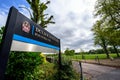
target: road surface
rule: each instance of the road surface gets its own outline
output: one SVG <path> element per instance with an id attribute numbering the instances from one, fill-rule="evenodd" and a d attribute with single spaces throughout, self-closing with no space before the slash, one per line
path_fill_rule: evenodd
<path id="1" fill-rule="evenodd" d="M 120 80 L 120 69 L 112 67 L 98 65 L 85 63 L 82 63 L 83 75 L 85 77 L 90 79 L 88 80 Z M 78 62 L 74 62 L 74 66 L 78 72 L 79 71 L 80 71 L 79 67 L 79 63 Z"/>

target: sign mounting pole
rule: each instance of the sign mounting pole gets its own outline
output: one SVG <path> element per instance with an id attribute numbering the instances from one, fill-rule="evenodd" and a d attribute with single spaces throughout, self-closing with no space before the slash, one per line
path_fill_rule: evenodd
<path id="1" fill-rule="evenodd" d="M 60 47 L 58 57 L 59 71 L 59 74 L 58 72 L 59 78 L 57 79 L 61 80 L 61 73 L 60 72 L 62 63 L 61 62 L 61 50 L 60 39 L 59 40 L 59 49 Z"/>
<path id="2" fill-rule="evenodd" d="M 59 42 L 59 48 L 60 46 L 59 53 L 59 69 L 61 69 L 61 46 Z M 59 41 L 60 43 L 60 40 Z"/>
<path id="3" fill-rule="evenodd" d="M 8 59 L 11 46 L 14 29 L 14 26 L 16 22 L 16 17 L 18 16 L 14 14 L 17 14 L 18 11 L 16 11 L 18 10 L 13 7 L 11 7 L 10 10 L 7 21 L 5 29 L 2 40 L 0 47 L 0 79 L 3 80 L 4 79 L 4 75 L 7 64 Z"/>

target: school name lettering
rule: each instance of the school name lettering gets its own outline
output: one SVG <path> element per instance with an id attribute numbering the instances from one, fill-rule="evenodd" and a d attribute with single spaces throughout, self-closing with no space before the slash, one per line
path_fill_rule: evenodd
<path id="1" fill-rule="evenodd" d="M 34 35 L 37 37 L 41 38 L 50 42 L 53 41 L 59 42 L 59 40 L 51 35 L 50 35 L 44 31 L 40 29 L 37 27 L 35 27 L 35 30 Z"/>

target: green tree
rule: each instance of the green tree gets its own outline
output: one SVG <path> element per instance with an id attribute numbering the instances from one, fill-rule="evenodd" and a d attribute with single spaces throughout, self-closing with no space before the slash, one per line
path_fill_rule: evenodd
<path id="1" fill-rule="evenodd" d="M 106 30 L 106 33 L 108 34 L 105 35 L 108 41 L 108 44 L 111 46 L 113 46 L 113 48 L 117 55 L 118 58 L 119 56 L 119 54 L 117 48 L 119 45 L 120 38 L 119 37 L 120 31 L 115 30 L 110 27 L 109 26 Z"/>
<path id="2" fill-rule="evenodd" d="M 108 59 L 109 57 L 109 53 L 107 49 L 108 43 L 108 41 L 106 39 L 105 34 L 106 36 L 105 31 L 103 25 L 101 25 L 101 21 L 97 21 L 96 24 L 95 23 L 92 29 L 92 30 L 94 34 L 94 44 L 96 45 L 100 45 L 104 50 L 107 56 Z"/>
<path id="3" fill-rule="evenodd" d="M 75 53 L 75 51 L 74 50 L 70 50 L 67 48 L 64 53 L 65 53 L 65 55 L 73 56 Z"/>
<path id="4" fill-rule="evenodd" d="M 97 49 L 94 51 L 98 54 L 100 54 L 104 53 L 104 50 L 102 49 Z"/>
<path id="5" fill-rule="evenodd" d="M 118 58 L 119 56 L 118 52 L 117 47 L 120 46 L 120 35 L 119 37 L 120 31 L 120 10 L 119 6 L 120 4 L 120 0 L 98 0 L 96 1 L 95 10 L 95 15 L 93 16 L 99 16 L 100 18 L 101 23 L 99 24 L 103 26 L 101 27 L 105 27 L 104 30 L 104 36 L 108 43 L 107 44 L 111 46 L 113 46 L 114 49 L 117 54 Z"/>
<path id="6" fill-rule="evenodd" d="M 103 21 L 102 22 L 101 24 L 106 24 L 107 25 L 107 29 L 105 29 L 109 31 L 106 31 L 110 34 L 108 36 L 109 40 L 108 38 L 110 45 L 111 43 L 117 46 L 120 46 L 120 35 L 119 37 L 120 31 L 120 10 L 119 6 L 120 4 L 120 0 L 98 0 L 96 1 L 95 12 L 95 16 L 100 16 L 101 18 L 99 19 Z"/>
<path id="7" fill-rule="evenodd" d="M 29 3 L 31 10 L 32 8 L 32 13 L 33 17 L 31 17 L 32 20 L 41 26 L 41 27 L 46 28 L 49 23 L 55 24 L 56 23 L 52 21 L 53 17 L 53 15 L 52 15 L 48 17 L 47 18 L 48 14 L 47 13 L 46 15 L 44 11 L 49 7 L 47 5 L 51 2 L 49 1 L 44 2 L 46 3 L 42 2 L 40 1 L 42 0 L 25 0 Z"/>
<path id="8" fill-rule="evenodd" d="M 120 9 L 119 4 L 120 6 L 120 0 L 98 0 L 96 1 L 95 12 L 95 16 L 100 16 L 102 20 L 107 21 L 109 23 L 113 22 L 114 21 L 116 25 L 113 26 L 116 28 L 120 28 Z"/>

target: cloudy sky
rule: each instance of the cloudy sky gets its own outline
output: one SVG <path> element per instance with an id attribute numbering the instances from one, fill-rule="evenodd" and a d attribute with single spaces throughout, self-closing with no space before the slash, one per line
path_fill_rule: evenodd
<path id="1" fill-rule="evenodd" d="M 95 47 L 93 41 L 93 33 L 89 30 L 91 30 L 92 26 L 95 22 L 95 20 L 93 16 L 94 7 L 95 3 L 96 0 L 49 0 L 52 2 L 49 5 L 49 7 L 46 12 L 47 13 L 53 15 L 54 15 L 54 22 L 55 20 L 56 24 L 52 24 L 48 25 L 48 28 L 46 29 L 57 37 L 61 39 L 61 46 L 63 52 L 66 48 L 77 50 L 75 51 L 80 51 L 80 49 L 87 51 L 91 49 L 95 49 Z M 15 6 L 19 11 L 28 17 L 30 17 L 29 12 L 26 10 L 18 7 L 21 7 L 19 6 L 27 7 L 29 10 L 30 8 L 28 4 L 25 0 L 0 0 L 0 26 L 1 26 L 5 25 L 9 9 L 11 6 Z M 46 0 L 42 0 L 44 1 Z"/>

